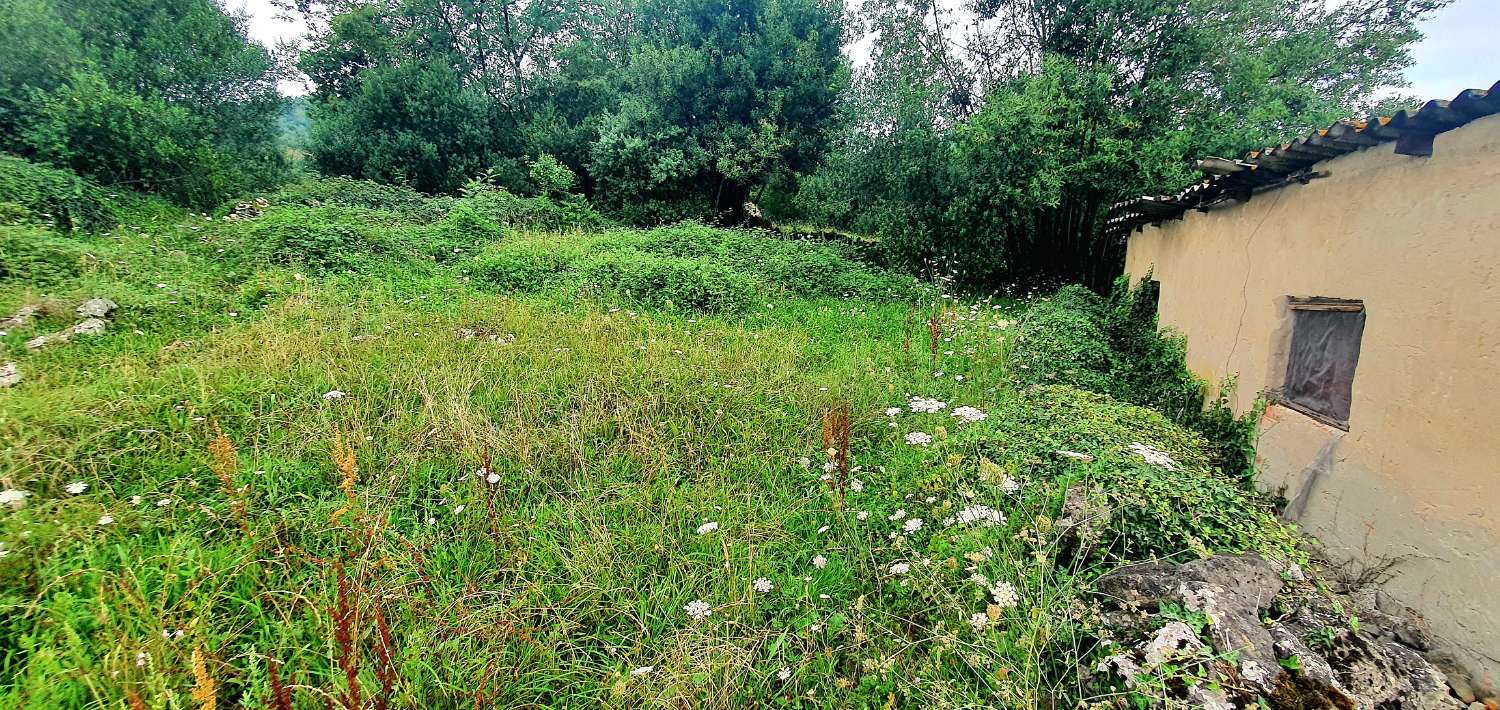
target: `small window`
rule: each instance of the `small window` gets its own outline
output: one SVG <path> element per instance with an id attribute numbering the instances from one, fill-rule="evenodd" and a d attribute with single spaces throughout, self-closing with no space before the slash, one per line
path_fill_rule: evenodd
<path id="1" fill-rule="evenodd" d="M 1324 422 L 1347 430 L 1352 397 L 1352 384 L 1359 357 L 1365 318 L 1364 304 L 1359 301 L 1320 298 L 1292 299 L 1289 305 L 1294 320 L 1283 397 L 1284 404 Z"/>

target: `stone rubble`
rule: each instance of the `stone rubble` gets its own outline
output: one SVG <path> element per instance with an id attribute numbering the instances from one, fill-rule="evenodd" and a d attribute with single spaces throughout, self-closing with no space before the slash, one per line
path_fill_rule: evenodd
<path id="1" fill-rule="evenodd" d="M 1311 585 L 1296 564 L 1277 564 L 1252 554 L 1215 556 L 1182 564 L 1150 563 L 1128 566 L 1102 576 L 1095 585 L 1106 602 L 1105 623 L 1125 639 L 1143 640 L 1136 648 L 1152 652 L 1153 637 L 1182 622 L 1159 615 L 1164 604 L 1204 615 L 1209 644 L 1224 660 L 1213 673 L 1226 689 L 1240 688 L 1238 698 L 1204 688 L 1189 688 L 1176 702 L 1204 710 L 1254 706 L 1258 695 L 1275 707 L 1398 708 L 1405 710 L 1464 710 L 1472 698 L 1461 698 L 1457 682 L 1452 687 L 1444 673 L 1420 652 L 1433 648 L 1433 640 L 1421 625 L 1369 607 L 1352 598 L 1330 599 Z M 1351 622 L 1345 611 L 1358 615 L 1359 623 Z M 1290 594 L 1281 596 L 1289 580 L 1293 587 Z"/>

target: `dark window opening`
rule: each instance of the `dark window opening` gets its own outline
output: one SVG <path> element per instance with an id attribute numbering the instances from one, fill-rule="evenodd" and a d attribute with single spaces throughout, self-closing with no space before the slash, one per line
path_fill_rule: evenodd
<path id="1" fill-rule="evenodd" d="M 1284 404 L 1324 422 L 1347 430 L 1352 398 L 1352 384 L 1359 357 L 1365 318 L 1363 302 L 1322 298 L 1292 300 L 1290 304 L 1294 321 L 1286 375 L 1282 396 Z"/>

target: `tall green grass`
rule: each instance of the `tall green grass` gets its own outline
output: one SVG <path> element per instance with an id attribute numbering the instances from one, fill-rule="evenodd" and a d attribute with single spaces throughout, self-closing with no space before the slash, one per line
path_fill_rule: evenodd
<path id="1" fill-rule="evenodd" d="M 222 706 L 274 707 L 269 663 L 299 709 L 346 700 L 350 667 L 363 698 L 386 697 L 392 707 L 1039 707 L 1103 697 L 1076 675 L 1104 652 L 1091 579 L 1121 561 L 1247 550 L 1296 559 L 1296 537 L 1212 463 L 1207 441 L 1154 411 L 1064 386 L 1017 387 L 1008 356 L 1020 306 L 955 298 L 864 263 L 843 247 L 688 225 L 649 231 L 518 224 L 471 201 L 462 231 L 436 234 L 458 205 L 317 204 L 272 196 L 266 209 L 81 235 L 55 277 L 0 276 L 0 311 L 35 301 L 47 306 L 39 322 L 0 337 L 26 379 L 0 394 L 0 484 L 29 493 L 21 510 L 0 512 L 0 706 L 46 708 L 123 707 L 131 696 L 151 707 L 201 707 L 206 692 Z M 24 339 L 72 322 L 71 308 L 97 294 L 122 305 L 106 335 L 27 353 Z M 825 411 L 850 411 L 847 472 L 826 452 Z M 1105 511 L 1085 535 L 1064 523 L 1070 488 Z M 1171 456 L 1172 468 L 1150 465 L 1129 449 L 1139 442 Z M 393 676 L 381 660 L 377 609 L 389 630 Z M 354 474 L 340 468 L 336 441 L 353 448 Z M 938 412 L 913 412 L 913 396 L 943 401 Z M 686 607 L 698 600 L 711 612 L 694 620 Z"/>

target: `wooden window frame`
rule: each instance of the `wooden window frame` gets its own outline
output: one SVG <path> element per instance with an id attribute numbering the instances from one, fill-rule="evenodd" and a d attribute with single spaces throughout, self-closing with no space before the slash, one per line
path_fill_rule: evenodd
<path id="1" fill-rule="evenodd" d="M 1344 299 L 1324 297 L 1290 297 L 1288 301 L 1288 311 L 1312 311 L 1361 313 L 1366 310 L 1364 301 L 1356 299 Z M 1283 384 L 1275 394 L 1274 401 L 1278 404 L 1324 424 L 1346 432 L 1350 430 L 1348 421 L 1339 419 L 1296 402 L 1286 395 L 1286 385 L 1285 378 L 1288 373 L 1282 372 Z M 1294 320 L 1286 347 L 1289 361 L 1296 332 L 1295 313 Z M 1363 329 L 1360 337 L 1362 350 Z M 1357 368 L 1358 359 L 1355 362 Z"/>

